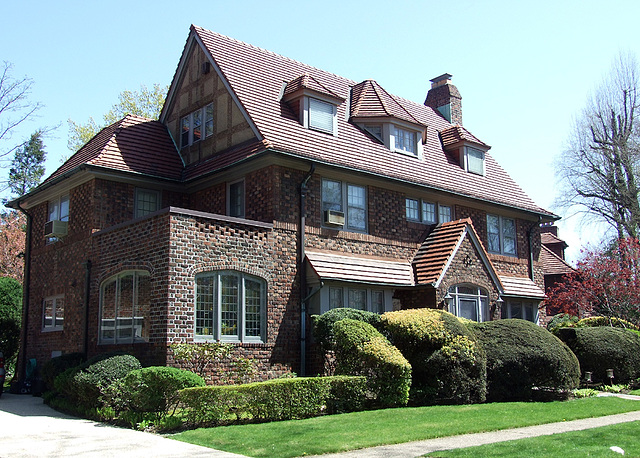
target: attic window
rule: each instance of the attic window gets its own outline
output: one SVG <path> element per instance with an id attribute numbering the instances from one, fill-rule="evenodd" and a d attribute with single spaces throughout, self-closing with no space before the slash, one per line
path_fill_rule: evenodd
<path id="1" fill-rule="evenodd" d="M 474 148 L 467 146 L 465 148 L 464 157 L 465 169 L 469 172 L 480 175 L 484 175 L 485 171 L 484 166 L 484 160 L 485 154 L 482 150 Z"/>
<path id="2" fill-rule="evenodd" d="M 307 127 L 310 129 L 317 130 L 333 134 L 335 130 L 334 128 L 336 113 L 336 105 L 313 98 L 309 97 L 305 99 L 308 100 L 307 121 Z"/>
<path id="3" fill-rule="evenodd" d="M 417 146 L 416 133 L 393 125 L 393 150 L 409 154 L 417 157 Z"/>
<path id="4" fill-rule="evenodd" d="M 369 133 L 376 138 L 381 141 L 383 141 L 382 125 L 364 125 L 364 129 Z"/>
<path id="5" fill-rule="evenodd" d="M 193 112 L 181 118 L 180 125 L 180 140 L 181 148 L 191 145 L 214 134 L 213 103 L 210 103 L 204 107 Z"/>

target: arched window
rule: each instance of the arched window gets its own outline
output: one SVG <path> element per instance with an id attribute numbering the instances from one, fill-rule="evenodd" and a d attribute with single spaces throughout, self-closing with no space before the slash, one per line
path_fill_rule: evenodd
<path id="1" fill-rule="evenodd" d="M 195 341 L 218 340 L 232 342 L 264 342 L 266 333 L 266 282 L 262 279 L 242 272 L 225 270 L 204 273 L 196 275 L 195 334 Z"/>
<path id="2" fill-rule="evenodd" d="M 122 272 L 104 281 L 100 289 L 100 307 L 99 340 L 100 344 L 117 344 L 139 342 L 146 342 L 149 338 L 150 316 L 150 277 L 148 272 L 136 270 Z"/>
<path id="3" fill-rule="evenodd" d="M 488 321 L 490 320 L 488 301 L 488 297 L 485 290 L 475 285 L 454 285 L 449 289 L 447 298 L 450 312 L 456 316 L 479 322 Z"/>

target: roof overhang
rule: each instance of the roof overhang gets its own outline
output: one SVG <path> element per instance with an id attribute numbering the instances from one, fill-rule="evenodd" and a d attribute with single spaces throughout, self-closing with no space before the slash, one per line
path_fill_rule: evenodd
<path id="1" fill-rule="evenodd" d="M 543 300 L 546 296 L 544 291 L 528 277 L 515 277 L 501 276 L 500 278 L 504 288 L 502 295 L 503 297 L 512 298 L 518 298 L 538 300 Z"/>

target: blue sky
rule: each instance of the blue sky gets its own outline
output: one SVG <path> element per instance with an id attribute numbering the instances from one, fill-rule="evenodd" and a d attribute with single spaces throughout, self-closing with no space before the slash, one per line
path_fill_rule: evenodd
<path id="1" fill-rule="evenodd" d="M 138 90 L 140 85 L 169 84 L 192 23 L 357 81 L 373 78 L 389 92 L 422 103 L 430 86 L 429 79 L 448 72 L 463 96 L 463 119 L 465 127 L 492 147 L 491 154 L 538 204 L 561 215 L 560 235 L 570 243 L 569 258 L 576 259 L 583 244 L 598 239 L 599 229 L 579 224 L 580 217 L 562 213 L 552 205 L 557 195 L 553 164 L 562 152 L 574 117 L 580 112 L 590 91 L 602 81 L 619 51 L 630 51 L 640 57 L 639 1 L 456 1 L 269 1 L 203 1 L 177 2 L 161 1 L 25 1 L 4 3 L 0 20 L 0 59 L 14 64 L 14 77 L 29 76 L 34 82 L 31 99 L 45 104 L 38 117 L 15 131 L 13 141 L 25 139 L 40 126 L 61 125 L 47 141 L 47 175 L 60 166 L 60 158 L 72 154 L 67 148 L 67 118 L 84 123 L 91 115 L 99 122 L 123 90 Z"/>

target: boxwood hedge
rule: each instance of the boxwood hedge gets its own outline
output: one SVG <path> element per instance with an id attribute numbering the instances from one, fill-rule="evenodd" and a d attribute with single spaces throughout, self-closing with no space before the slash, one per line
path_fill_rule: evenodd
<path id="1" fill-rule="evenodd" d="M 320 345 L 323 351 L 327 352 L 334 349 L 334 338 L 333 327 L 335 323 L 344 319 L 352 319 L 365 322 L 377 327 L 380 321 L 380 315 L 372 312 L 364 311 L 351 308 L 334 308 L 321 315 L 316 315 L 312 316 L 313 322 L 313 334 L 316 340 Z"/>

